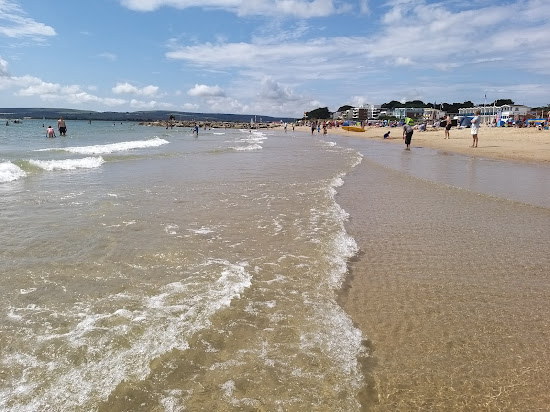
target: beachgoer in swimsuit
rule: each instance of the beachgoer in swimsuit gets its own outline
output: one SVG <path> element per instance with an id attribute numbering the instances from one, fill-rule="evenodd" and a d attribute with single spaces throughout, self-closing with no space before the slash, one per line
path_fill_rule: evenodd
<path id="1" fill-rule="evenodd" d="M 48 126 L 46 133 L 46 137 L 51 138 L 52 138 L 56 137 L 55 132 L 52 126 L 50 126 L 52 125 Z"/>
<path id="2" fill-rule="evenodd" d="M 450 116 L 447 116 L 446 119 L 445 131 L 445 135 L 444 139 L 450 139 L 450 135 L 449 132 L 452 126 L 451 120 Z"/>
<path id="3" fill-rule="evenodd" d="M 58 125 L 58 129 L 61 137 L 66 135 L 66 125 L 64 119 L 61 117 L 60 117 L 57 123 Z"/>

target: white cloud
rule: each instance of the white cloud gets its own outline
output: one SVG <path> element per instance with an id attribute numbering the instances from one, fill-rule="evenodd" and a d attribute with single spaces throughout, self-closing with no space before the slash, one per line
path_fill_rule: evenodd
<path id="1" fill-rule="evenodd" d="M 368 0 L 360 0 L 359 3 L 360 12 L 363 14 L 367 14 L 370 13 L 369 4 Z"/>
<path id="2" fill-rule="evenodd" d="M 273 80 L 272 78 L 266 77 L 262 81 L 259 95 L 263 98 L 271 100 L 284 101 L 294 101 L 299 100 L 299 97 L 295 95 L 294 91 L 291 88 Z"/>
<path id="3" fill-rule="evenodd" d="M 57 95 L 61 90 L 61 86 L 58 84 L 45 82 L 36 80 L 37 82 L 21 89 L 15 94 L 18 96 L 38 96 L 46 98 L 50 95 Z"/>
<path id="4" fill-rule="evenodd" d="M 135 99 L 130 99 L 130 108 L 137 110 L 144 110 L 167 109 L 172 109 L 175 107 L 173 104 L 155 101 L 155 100 L 148 101 L 144 101 Z"/>
<path id="5" fill-rule="evenodd" d="M 13 96 L 27 98 L 36 97 L 43 101 L 52 102 L 57 102 L 62 104 L 79 105 L 90 103 L 95 103 L 111 107 L 122 106 L 128 102 L 123 99 L 117 99 L 100 97 L 83 91 L 81 87 L 77 85 L 61 85 L 57 83 L 46 82 L 36 77 L 30 76 L 24 76 L 18 77 L 14 76 L 12 77 L 0 77 L 0 89 L 16 89 Z"/>
<path id="6" fill-rule="evenodd" d="M 117 60 L 117 55 L 109 52 L 104 52 L 97 55 L 98 57 L 106 59 L 106 60 L 115 61 Z"/>
<path id="7" fill-rule="evenodd" d="M 196 84 L 193 88 L 188 91 L 187 94 L 194 97 L 221 97 L 225 96 L 224 90 L 217 86 L 212 86 L 202 85 Z"/>
<path id="8" fill-rule="evenodd" d="M 266 44 L 262 42 L 256 43 L 202 44 L 194 46 L 186 46 L 180 47 L 166 53 L 167 58 L 177 60 L 183 60 L 204 68 L 214 66 L 220 69 L 240 68 L 242 73 L 259 78 L 270 76 L 276 79 L 294 81 L 317 79 L 339 79 L 347 75 L 356 76 L 358 68 L 357 63 L 359 57 L 367 55 L 372 46 L 365 38 L 355 37 L 338 37 L 334 38 L 320 38 L 293 42 Z"/>
<path id="9" fill-rule="evenodd" d="M 355 107 L 365 106 L 369 104 L 372 104 L 372 100 L 371 100 L 364 96 L 352 96 L 349 103 L 350 104 Z"/>
<path id="10" fill-rule="evenodd" d="M 113 93 L 118 94 L 131 94 L 145 96 L 155 96 L 159 89 L 159 87 L 151 85 L 143 87 L 141 89 L 126 82 L 127 83 L 117 83 L 117 85 L 112 88 Z"/>
<path id="11" fill-rule="evenodd" d="M 412 60 L 408 57 L 402 57 L 400 56 L 395 59 L 395 64 L 398 66 L 410 66 L 414 64 Z"/>
<path id="12" fill-rule="evenodd" d="M 9 76 L 8 67 L 8 63 L 0 57 L 0 77 L 2 77 Z"/>
<path id="13" fill-rule="evenodd" d="M 189 103 L 185 103 L 183 106 L 183 111 L 189 111 L 191 112 L 198 111 L 200 106 L 196 104 Z"/>
<path id="14" fill-rule="evenodd" d="M 205 104 L 209 109 L 207 110 L 211 112 L 234 113 L 248 113 L 250 110 L 249 106 L 240 102 L 240 101 L 234 98 L 224 97 L 213 97 L 205 99 Z"/>
<path id="15" fill-rule="evenodd" d="M 121 4 L 126 7 L 133 10 L 145 12 L 153 11 L 163 7 L 172 7 L 182 9 L 197 7 L 221 9 L 234 13 L 240 16 L 258 15 L 275 16 L 287 15 L 296 17 L 301 19 L 334 15 L 336 13 L 344 13 L 352 11 L 354 8 L 350 5 L 348 1 L 338 0 L 227 0 L 120 0 Z M 366 12 L 368 9 L 368 0 L 361 0 L 357 9 L 361 12 Z"/>
<path id="16" fill-rule="evenodd" d="M 511 22 L 509 9 L 490 7 L 473 9 L 471 5 L 452 10 L 449 3 L 429 3 L 424 0 L 397 0 L 389 3 L 390 9 L 381 19 L 391 24 L 372 36 L 336 37 L 296 39 L 283 31 L 280 36 L 272 34 L 262 38 L 256 37 L 252 42 L 226 43 L 208 43 L 180 46 L 171 43 L 172 49 L 165 54 L 168 59 L 182 60 L 205 69 L 215 67 L 219 70 L 237 69 L 242 76 L 257 79 L 268 76 L 281 83 L 302 83 L 315 80 L 340 80 L 350 78 L 368 81 L 370 74 L 402 66 L 425 70 L 454 71 L 463 66 L 475 64 L 489 66 L 499 64 L 504 55 L 510 69 L 530 70 L 545 73 L 550 72 L 550 52 L 545 40 L 550 37 L 550 24 L 545 20 L 533 26 L 530 8 L 543 9 L 541 0 L 525 0 L 525 5 Z"/>
<path id="17" fill-rule="evenodd" d="M 134 99 L 130 99 L 130 106 L 135 109 L 149 109 L 147 110 L 153 109 L 157 107 L 157 103 L 156 101 L 152 101 L 146 102 Z"/>
<path id="18" fill-rule="evenodd" d="M 55 36 L 56 34 L 55 30 L 50 26 L 38 22 L 26 16 L 26 14 L 17 3 L 9 0 L 0 0 L 0 35 L 12 38 L 30 37 L 36 40 L 49 36 Z"/>

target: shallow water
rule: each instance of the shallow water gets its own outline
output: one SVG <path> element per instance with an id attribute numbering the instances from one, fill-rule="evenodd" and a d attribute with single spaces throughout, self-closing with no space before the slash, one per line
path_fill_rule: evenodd
<path id="1" fill-rule="evenodd" d="M 549 217 L 548 168 L 452 155 L 419 148 L 408 152 L 383 142 L 267 131 L 201 130 L 197 139 L 188 129 L 149 128 L 132 123 L 68 122 L 67 138 L 45 139 L 41 121 L 29 121 L 0 130 L 0 278 L 4 287 L 0 291 L 0 409 L 23 411 L 48 410 L 304 410 L 351 411 L 374 407 L 381 410 L 426 409 L 468 410 L 469 406 L 518 410 L 532 399 L 543 405 L 550 356 L 547 348 Z M 343 309 L 337 302 L 346 278 L 351 284 L 344 291 Z"/>
<path id="2" fill-rule="evenodd" d="M 47 139 L 40 137 L 41 123 L 28 121 L 14 134 L 3 134 L 1 201 L 1 249 L 0 357 L 0 410 L 175 410 L 192 409 L 241 410 L 245 409 L 292 410 L 308 405 L 342 411 L 359 409 L 357 394 L 364 385 L 357 359 L 363 351 L 360 332 L 336 302 L 336 293 L 345 276 L 347 259 L 354 254 L 356 245 L 342 227 L 347 215 L 333 200 L 343 176 L 362 160 L 358 153 L 308 136 L 295 137 L 267 131 L 201 130 L 197 139 L 189 130 L 152 128 L 129 124 L 69 122 L 67 138 Z"/>

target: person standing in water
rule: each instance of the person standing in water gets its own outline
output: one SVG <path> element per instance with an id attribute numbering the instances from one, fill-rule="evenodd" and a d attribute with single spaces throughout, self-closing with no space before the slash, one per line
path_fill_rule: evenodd
<path id="1" fill-rule="evenodd" d="M 480 111 L 481 110 L 477 109 L 474 114 L 476 115 L 474 117 L 471 121 L 471 133 L 473 140 L 472 145 L 469 147 L 476 148 L 477 148 L 478 142 L 478 134 L 480 126 Z"/>
<path id="2" fill-rule="evenodd" d="M 412 127 L 407 123 L 405 123 L 403 127 L 403 138 L 405 141 L 406 146 L 406 150 L 410 150 L 410 145 L 412 138 L 413 133 L 414 131 Z"/>
<path id="3" fill-rule="evenodd" d="M 58 120 L 57 124 L 60 135 L 61 136 L 65 136 L 66 134 L 66 124 L 63 118 L 61 116 Z"/>

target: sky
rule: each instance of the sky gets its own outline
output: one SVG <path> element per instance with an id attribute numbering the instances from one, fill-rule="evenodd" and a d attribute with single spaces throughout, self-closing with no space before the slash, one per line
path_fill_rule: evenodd
<path id="1" fill-rule="evenodd" d="M 498 99 L 511 99 L 516 103 L 533 107 L 550 105 L 550 35 L 549 0 L 463 0 L 459 1 L 393 0 L 0 0 L 0 108 L 41 107 L 123 112 L 155 110 L 262 115 L 300 118 L 304 112 L 321 107 L 334 111 L 344 105 L 358 106 L 398 101 L 420 100 L 431 103 L 472 101 L 477 104 L 489 104 Z"/>

